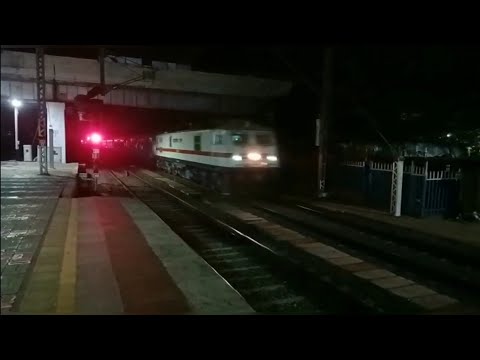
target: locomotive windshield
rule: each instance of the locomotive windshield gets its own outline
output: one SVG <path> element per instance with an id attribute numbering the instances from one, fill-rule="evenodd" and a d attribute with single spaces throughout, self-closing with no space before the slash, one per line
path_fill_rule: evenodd
<path id="1" fill-rule="evenodd" d="M 257 145 L 268 146 L 269 146 L 273 145 L 273 139 L 271 135 L 269 134 L 257 134 L 256 137 L 256 141 Z"/>
<path id="2" fill-rule="evenodd" d="M 246 145 L 248 142 L 248 135 L 246 134 L 233 134 L 232 137 L 232 141 L 233 145 Z"/>

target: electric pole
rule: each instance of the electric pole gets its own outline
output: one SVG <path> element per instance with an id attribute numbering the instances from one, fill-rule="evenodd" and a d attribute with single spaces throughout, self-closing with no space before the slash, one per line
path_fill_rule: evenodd
<path id="1" fill-rule="evenodd" d="M 327 156 L 327 143 L 328 125 L 330 113 L 330 108 L 332 89 L 333 52 L 332 48 L 326 48 L 324 56 L 322 90 L 322 95 L 320 113 L 316 121 L 316 133 L 317 131 L 316 144 L 318 147 L 318 197 L 326 197 L 325 187 Z"/>
<path id="2" fill-rule="evenodd" d="M 99 50 L 99 56 L 100 74 L 100 83 L 102 88 L 105 87 L 105 48 L 101 47 Z"/>
<path id="3" fill-rule="evenodd" d="M 39 163 L 40 175 L 48 175 L 46 140 L 46 122 L 47 118 L 46 109 L 46 95 L 45 66 L 45 62 L 44 49 L 41 47 L 36 47 L 36 60 L 37 82 L 38 120 L 38 128 L 39 150 L 37 156 Z"/>

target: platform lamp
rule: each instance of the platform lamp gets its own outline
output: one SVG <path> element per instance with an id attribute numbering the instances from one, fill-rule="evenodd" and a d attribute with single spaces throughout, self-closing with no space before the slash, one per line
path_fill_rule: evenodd
<path id="1" fill-rule="evenodd" d="M 18 136 L 18 109 L 22 106 L 22 102 L 20 100 L 16 99 L 12 99 L 10 102 L 11 104 L 14 108 L 14 122 L 15 150 L 15 160 L 19 161 L 20 157 L 19 145 Z"/>

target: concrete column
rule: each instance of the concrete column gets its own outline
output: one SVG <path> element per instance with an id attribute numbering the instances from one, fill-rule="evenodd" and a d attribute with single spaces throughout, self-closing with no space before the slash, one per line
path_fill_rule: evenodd
<path id="1" fill-rule="evenodd" d="M 396 217 L 400 216 L 401 214 L 402 194 L 403 176 L 404 161 L 403 160 L 399 160 L 398 162 L 397 160 L 397 170 L 396 183 L 395 214 Z"/>
<path id="2" fill-rule="evenodd" d="M 66 164 L 66 144 L 65 121 L 65 104 L 57 102 L 47 102 L 47 128 L 53 130 L 53 147 L 61 147 L 61 162 Z M 49 147 L 52 142 L 48 141 Z M 48 131 L 48 136 L 50 136 L 50 131 Z"/>

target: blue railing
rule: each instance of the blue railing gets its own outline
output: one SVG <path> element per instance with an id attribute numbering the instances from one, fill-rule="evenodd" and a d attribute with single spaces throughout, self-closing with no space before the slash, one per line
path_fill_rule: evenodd
<path id="1" fill-rule="evenodd" d="M 428 160 L 416 165 L 413 161 L 406 161 L 403 174 L 402 209 L 402 214 L 419 217 L 440 215 L 441 216 L 457 216 L 459 208 L 460 171 L 451 169 L 438 170 L 439 166 L 429 170 Z M 380 209 L 388 211 L 390 209 L 392 181 L 393 162 L 345 162 L 340 165 L 331 173 L 332 179 L 329 187 L 343 200 L 349 201 L 369 207 Z"/>

